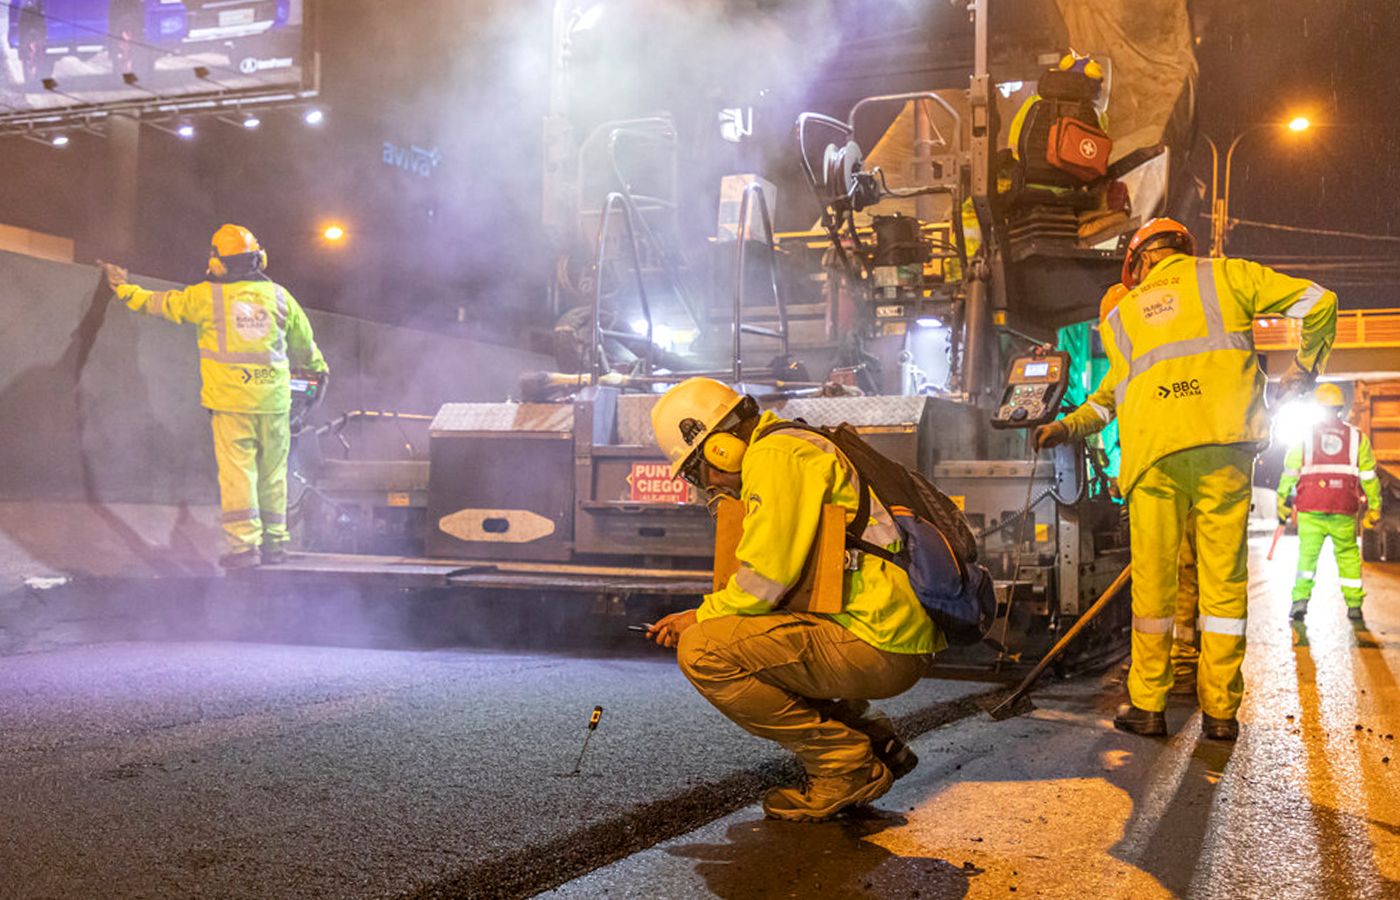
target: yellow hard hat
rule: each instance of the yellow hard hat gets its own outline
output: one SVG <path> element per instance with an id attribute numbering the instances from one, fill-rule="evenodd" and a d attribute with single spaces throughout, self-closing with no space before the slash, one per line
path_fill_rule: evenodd
<path id="1" fill-rule="evenodd" d="M 671 476 L 676 478 L 695 452 L 701 448 L 705 441 L 744 400 L 744 395 L 716 380 L 703 377 L 694 377 L 678 384 L 665 393 L 652 408 L 651 415 L 655 437 L 671 468 Z"/>
<path id="2" fill-rule="evenodd" d="M 1315 401 L 1324 406 L 1339 408 L 1343 407 L 1345 403 L 1343 392 L 1335 383 L 1321 383 L 1316 388 L 1314 394 Z"/>
<path id="3" fill-rule="evenodd" d="M 226 275 L 229 270 L 223 258 L 248 254 L 258 254 L 258 268 L 265 268 L 267 264 L 267 254 L 262 249 L 253 233 L 246 228 L 232 224 L 224 224 L 212 236 L 208 269 L 211 275 L 219 276 Z"/>

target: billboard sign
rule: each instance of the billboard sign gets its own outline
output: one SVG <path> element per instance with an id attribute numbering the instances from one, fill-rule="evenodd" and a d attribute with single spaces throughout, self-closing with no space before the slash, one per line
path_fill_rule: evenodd
<path id="1" fill-rule="evenodd" d="M 0 116 L 168 100 L 176 102 L 211 94 L 262 93 L 302 89 L 309 81 L 310 53 L 303 0 L 0 0 Z"/>

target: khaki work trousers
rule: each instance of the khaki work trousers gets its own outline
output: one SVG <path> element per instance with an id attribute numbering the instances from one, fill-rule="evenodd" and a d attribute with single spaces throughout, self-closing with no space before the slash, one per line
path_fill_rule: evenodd
<path id="1" fill-rule="evenodd" d="M 288 413 L 261 414 L 212 411 L 211 417 L 215 454 L 217 458 L 223 526 L 229 550 L 234 553 L 257 550 L 260 546 L 284 545 L 289 538 L 286 520 L 287 492 L 287 466 L 291 439 Z"/>
<path id="2" fill-rule="evenodd" d="M 871 742 L 864 732 L 831 716 L 832 700 L 862 701 L 896 696 L 914 685 L 927 671 L 932 654 L 901 654 L 880 650 L 822 615 L 777 612 L 753 616 L 724 616 L 697 623 L 682 633 L 677 651 L 680 668 L 700 693 L 722 713 L 751 734 L 774 741 L 794 753 L 812 777 L 842 775 L 869 764 L 872 758 Z"/>

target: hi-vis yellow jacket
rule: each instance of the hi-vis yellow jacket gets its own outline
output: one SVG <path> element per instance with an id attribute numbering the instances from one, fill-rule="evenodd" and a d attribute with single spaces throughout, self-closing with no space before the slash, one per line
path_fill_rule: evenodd
<path id="1" fill-rule="evenodd" d="M 1256 362 L 1251 323 L 1258 316 L 1283 315 L 1304 320 L 1297 360 L 1302 367 L 1320 373 L 1333 345 L 1337 311 L 1336 295 L 1309 280 L 1290 277 L 1247 260 L 1198 258 L 1177 254 L 1161 261 L 1098 325 L 1111 368 L 1086 403 L 1063 419 L 1073 438 L 1083 438 L 1118 417 L 1122 450 L 1119 484 L 1125 497 L 1148 468 L 1167 454 L 1204 444 L 1265 443 L 1269 433 L 1263 395 L 1266 378 Z"/>
<path id="2" fill-rule="evenodd" d="M 855 517 L 859 498 L 851 471 L 828 440 L 810 432 L 791 430 L 763 436 L 764 432 L 785 422 L 772 412 L 763 412 L 742 462 L 743 533 L 736 554 L 741 567 L 723 589 L 707 596 L 697 611 L 698 621 L 725 615 L 757 615 L 769 613 L 798 580 L 818 529 L 822 507 L 829 503 L 846 506 L 849 520 Z M 844 612 L 827 616 L 869 644 L 896 653 L 931 653 L 947 645 L 921 606 L 903 569 L 870 554 L 862 554 L 859 570 L 845 573 Z M 897 550 L 901 537 L 888 511 L 872 495 L 871 522 L 863 535 L 866 541 Z"/>
<path id="3" fill-rule="evenodd" d="M 267 279 L 225 283 L 204 282 L 179 290 L 153 292 L 128 283 L 118 288 L 117 295 L 131 309 L 177 322 L 197 325 L 202 387 L 201 404 L 213 411 L 255 413 L 285 413 L 290 409 L 289 365 L 321 372 L 328 370 L 304 312 L 288 291 Z"/>

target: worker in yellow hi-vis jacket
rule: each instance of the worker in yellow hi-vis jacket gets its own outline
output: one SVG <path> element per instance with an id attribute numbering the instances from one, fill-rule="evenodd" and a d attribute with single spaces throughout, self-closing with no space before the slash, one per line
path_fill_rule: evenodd
<path id="1" fill-rule="evenodd" d="M 286 554 L 287 463 L 290 446 L 290 367 L 326 373 L 327 367 L 303 310 L 287 290 L 264 275 L 267 257 L 250 230 L 226 223 L 212 237 L 207 281 L 179 290 L 152 292 L 129 282 L 125 268 L 103 264 L 109 286 L 130 309 L 197 326 L 203 406 L 210 410 L 219 477 L 222 519 L 229 551 L 219 559 L 221 567 L 236 568 L 281 562 Z"/>
<path id="2" fill-rule="evenodd" d="M 1159 735 L 1166 731 L 1163 713 L 1173 677 L 1170 654 L 1175 624 L 1179 553 L 1188 510 L 1196 509 L 1201 655 L 1198 686 L 1205 737 L 1226 741 L 1237 738 L 1247 611 L 1247 527 L 1254 453 L 1269 438 L 1263 392 L 1266 379 L 1253 353 L 1252 324 L 1258 316 L 1285 315 L 1304 320 L 1300 349 L 1282 380 L 1285 396 L 1306 387 L 1323 367 L 1335 337 L 1336 295 L 1307 280 L 1289 277 L 1247 260 L 1194 258 L 1194 242 L 1184 225 L 1165 218 L 1146 223 L 1132 238 L 1124 263 L 1123 282 L 1131 291 L 1105 318 L 1099 329 L 1111 366 L 1095 393 L 1076 411 L 1035 431 L 1037 447 L 1051 446 L 1092 433 L 1117 415 L 1122 449 L 1119 485 L 1129 504 L 1132 548 L 1132 660 L 1128 680 L 1129 701 L 1114 718 L 1115 727 L 1138 734 Z"/>

